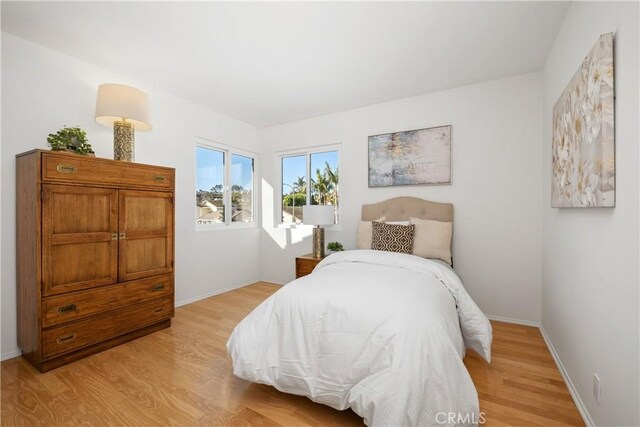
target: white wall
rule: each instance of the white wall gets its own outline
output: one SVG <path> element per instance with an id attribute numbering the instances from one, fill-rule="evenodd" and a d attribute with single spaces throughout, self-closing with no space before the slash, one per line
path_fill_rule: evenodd
<path id="1" fill-rule="evenodd" d="M 639 84 L 638 3 L 576 2 L 570 8 L 547 60 L 544 70 L 544 146 L 542 305 L 542 324 L 580 397 L 597 425 L 618 426 L 639 425 L 638 403 L 640 399 L 638 390 L 639 382 L 639 274 L 639 191 L 638 156 Z M 555 102 L 587 53 L 602 33 L 614 32 L 616 183 L 616 208 L 550 209 L 551 145 L 552 108 Z M 592 395 L 593 373 L 598 373 L 602 382 L 602 403 L 598 405 Z"/>
<path id="2" fill-rule="evenodd" d="M 237 285 L 253 282 L 259 279 L 259 229 L 196 232 L 194 226 L 195 136 L 201 137 L 256 152 L 258 148 L 258 129 L 251 126 L 85 63 L 2 32 L 2 137 L 1 156 L 2 268 L 1 284 L 2 332 L 1 351 L 4 358 L 17 354 L 16 334 L 15 224 L 15 154 L 35 148 L 47 148 L 46 136 L 65 125 L 84 127 L 98 157 L 112 158 L 112 130 L 97 124 L 93 119 L 97 85 L 107 82 L 130 84 L 148 91 L 151 97 L 154 129 L 150 132 L 137 132 L 136 137 L 136 161 L 141 162 L 176 167 L 176 302 L 182 302 Z"/>
<path id="3" fill-rule="evenodd" d="M 356 227 L 362 204 L 380 201 L 396 196 L 407 195 L 454 204 L 454 263 L 468 290 L 480 307 L 488 314 L 537 322 L 540 318 L 541 206 L 542 194 L 540 183 L 542 149 L 540 145 L 542 101 L 540 73 L 534 73 L 376 105 L 262 129 L 261 144 L 270 151 L 263 153 L 263 207 L 262 270 L 264 279 L 285 283 L 294 277 L 294 257 L 311 251 L 309 231 L 274 229 L 277 207 L 273 206 L 279 183 L 278 151 L 334 143 L 342 143 L 341 172 L 342 230 L 327 231 L 327 241 L 339 240 L 348 248 L 355 248 Z M 372 134 L 452 124 L 453 185 L 412 186 L 389 188 L 368 188 L 367 167 L 367 137 Z"/>

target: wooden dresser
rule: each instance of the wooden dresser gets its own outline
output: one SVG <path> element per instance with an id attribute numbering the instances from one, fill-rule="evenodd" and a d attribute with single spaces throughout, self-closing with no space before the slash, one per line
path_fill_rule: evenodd
<path id="1" fill-rule="evenodd" d="M 17 263 L 18 343 L 25 358 L 43 372 L 169 326 L 174 313 L 174 169 L 50 151 L 35 150 L 16 156 L 17 177 Z"/>

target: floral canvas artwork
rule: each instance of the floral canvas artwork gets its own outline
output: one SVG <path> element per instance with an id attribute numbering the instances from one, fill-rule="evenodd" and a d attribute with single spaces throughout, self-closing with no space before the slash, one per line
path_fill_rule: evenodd
<path id="1" fill-rule="evenodd" d="M 451 125 L 431 128 L 390 133 L 368 137 L 369 149 L 369 187 L 375 187 L 428 184 L 451 184 Z"/>
<path id="2" fill-rule="evenodd" d="M 615 207 L 615 158 L 614 135 L 614 81 L 613 58 L 613 33 L 601 35 L 596 44 L 587 55 L 556 103 L 553 110 L 552 145 L 552 180 L 551 199 L 552 207 L 562 208 L 577 207 Z"/>

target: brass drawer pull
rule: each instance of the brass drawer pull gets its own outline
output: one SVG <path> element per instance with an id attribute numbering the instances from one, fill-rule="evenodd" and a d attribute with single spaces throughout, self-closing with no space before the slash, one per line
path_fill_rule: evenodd
<path id="1" fill-rule="evenodd" d="M 125 239 L 126 237 L 126 233 L 123 232 L 119 234 L 119 239 Z"/>
<path id="2" fill-rule="evenodd" d="M 161 175 L 155 175 L 153 179 L 158 182 L 164 182 L 166 179 L 166 177 Z"/>
<path id="3" fill-rule="evenodd" d="M 76 311 L 76 304 L 70 304 L 68 305 L 59 307 L 57 311 L 58 311 L 59 314 L 65 314 L 74 311 Z"/>
<path id="4" fill-rule="evenodd" d="M 165 285 L 162 283 L 158 283 L 160 284 L 155 284 L 152 289 L 153 292 L 163 291 L 165 289 Z"/>
<path id="5" fill-rule="evenodd" d="M 76 336 L 75 332 L 74 334 L 70 334 L 65 336 L 60 337 L 57 339 L 57 343 L 60 344 L 74 340 Z"/>
<path id="6" fill-rule="evenodd" d="M 78 170 L 77 169 L 75 165 L 65 164 L 60 163 L 62 164 L 58 164 L 56 168 L 58 172 L 63 173 L 74 173 Z"/>
<path id="7" fill-rule="evenodd" d="M 160 308 L 156 308 L 153 312 L 154 314 L 158 314 L 164 311 L 164 307 L 158 307 Z"/>
<path id="8" fill-rule="evenodd" d="M 118 240 L 118 233 L 112 233 L 111 236 L 111 240 Z"/>

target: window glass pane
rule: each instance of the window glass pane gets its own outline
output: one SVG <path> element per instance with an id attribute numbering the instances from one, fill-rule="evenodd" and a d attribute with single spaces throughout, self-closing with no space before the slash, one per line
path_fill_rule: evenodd
<path id="1" fill-rule="evenodd" d="M 196 147 L 196 167 L 197 171 L 196 186 L 196 220 L 198 224 L 224 223 L 224 200 L 223 196 L 224 182 L 224 152 L 200 147 Z"/>
<path id="2" fill-rule="evenodd" d="M 310 158 L 311 188 L 311 204 L 331 205 L 335 206 L 335 223 L 338 223 L 338 206 L 339 202 L 338 197 L 339 178 L 338 163 L 338 151 L 327 151 L 329 152 L 311 153 Z"/>
<path id="3" fill-rule="evenodd" d="M 302 222 L 302 206 L 306 204 L 307 182 L 307 174 L 306 155 L 298 155 L 300 156 L 282 157 L 282 217 L 281 219 L 283 223 L 298 223 Z"/>
<path id="4" fill-rule="evenodd" d="M 253 222 L 253 197 L 254 159 L 236 154 L 231 154 L 231 202 L 232 206 L 231 217 L 231 222 Z"/>

